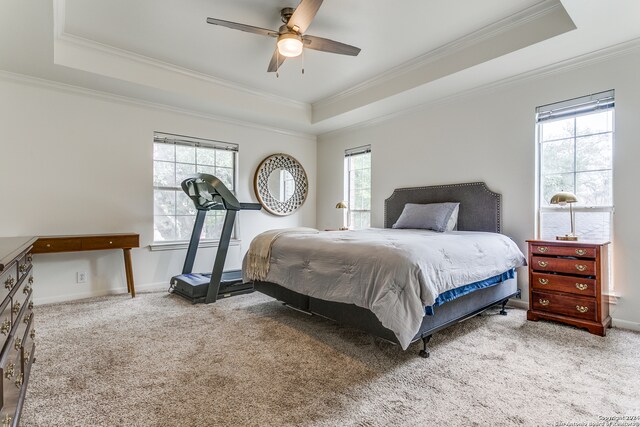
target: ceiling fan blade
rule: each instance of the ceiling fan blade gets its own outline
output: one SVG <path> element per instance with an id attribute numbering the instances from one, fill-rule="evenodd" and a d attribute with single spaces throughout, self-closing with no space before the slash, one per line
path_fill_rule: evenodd
<path id="1" fill-rule="evenodd" d="M 282 55 L 278 54 L 278 49 L 276 48 L 273 54 L 267 70 L 269 72 L 276 72 L 279 67 L 283 64 L 286 59 L 286 57 Z"/>
<path id="2" fill-rule="evenodd" d="M 304 46 L 310 49 L 327 52 L 352 56 L 356 56 L 360 53 L 361 49 L 357 47 L 349 45 L 339 42 L 324 38 L 308 35 L 303 36 Z"/>
<path id="3" fill-rule="evenodd" d="M 278 37 L 279 35 L 278 31 L 271 30 L 262 28 L 239 23 L 212 18 L 207 18 L 207 23 L 247 32 L 267 36 L 274 37 Z"/>
<path id="4" fill-rule="evenodd" d="M 294 30 L 301 34 L 305 32 L 313 20 L 320 7 L 322 4 L 323 0 L 302 0 L 288 21 L 287 26 L 289 29 Z"/>

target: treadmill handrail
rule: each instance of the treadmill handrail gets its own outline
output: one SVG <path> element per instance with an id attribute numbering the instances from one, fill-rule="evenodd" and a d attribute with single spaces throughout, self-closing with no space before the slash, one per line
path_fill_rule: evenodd
<path id="1" fill-rule="evenodd" d="M 240 202 L 237 199 L 221 180 L 214 176 L 207 174 L 195 174 L 182 181 L 181 186 L 183 190 L 192 200 L 198 210 L 214 210 L 219 203 L 216 203 L 216 199 L 220 198 L 225 210 L 238 211 L 242 209 Z M 203 200 L 207 201 L 208 203 L 201 202 Z"/>

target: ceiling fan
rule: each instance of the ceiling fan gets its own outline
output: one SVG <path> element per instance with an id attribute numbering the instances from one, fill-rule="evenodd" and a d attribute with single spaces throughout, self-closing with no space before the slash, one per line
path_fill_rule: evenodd
<path id="1" fill-rule="evenodd" d="M 357 56 L 362 49 L 350 45 L 324 38 L 304 34 L 321 6 L 323 0 L 302 0 L 296 8 L 284 8 L 280 11 L 283 24 L 277 31 L 213 18 L 207 18 L 207 23 L 261 35 L 277 38 L 277 44 L 268 67 L 268 72 L 276 72 L 282 64 L 288 58 L 299 56 L 305 47 L 310 49 L 344 55 Z"/>

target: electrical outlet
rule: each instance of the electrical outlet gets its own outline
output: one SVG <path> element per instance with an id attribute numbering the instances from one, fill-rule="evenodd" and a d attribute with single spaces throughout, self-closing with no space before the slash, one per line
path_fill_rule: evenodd
<path id="1" fill-rule="evenodd" d="M 77 272 L 77 283 L 81 284 L 87 282 L 87 272 Z"/>

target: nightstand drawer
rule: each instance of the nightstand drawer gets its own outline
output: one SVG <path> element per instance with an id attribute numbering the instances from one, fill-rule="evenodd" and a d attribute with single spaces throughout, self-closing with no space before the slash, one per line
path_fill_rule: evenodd
<path id="1" fill-rule="evenodd" d="M 565 276 L 561 275 L 532 272 L 532 281 L 531 285 L 534 291 L 544 291 L 551 290 L 575 294 L 583 296 L 596 297 L 596 280 L 587 278 Z"/>
<path id="2" fill-rule="evenodd" d="M 596 248 L 592 247 L 559 246 L 540 244 L 532 244 L 531 246 L 532 254 L 539 255 L 564 256 L 569 257 L 578 257 L 596 259 Z"/>
<path id="3" fill-rule="evenodd" d="M 532 304 L 534 310 L 544 311 L 593 321 L 597 320 L 597 311 L 596 300 L 592 298 L 583 298 L 543 292 L 537 292 L 532 292 L 533 299 Z"/>
<path id="4" fill-rule="evenodd" d="M 545 271 L 580 275 L 591 276 L 595 275 L 596 270 L 595 261 L 573 259 L 546 257 L 536 256 L 532 256 L 531 267 L 533 270 L 540 271 Z"/>

